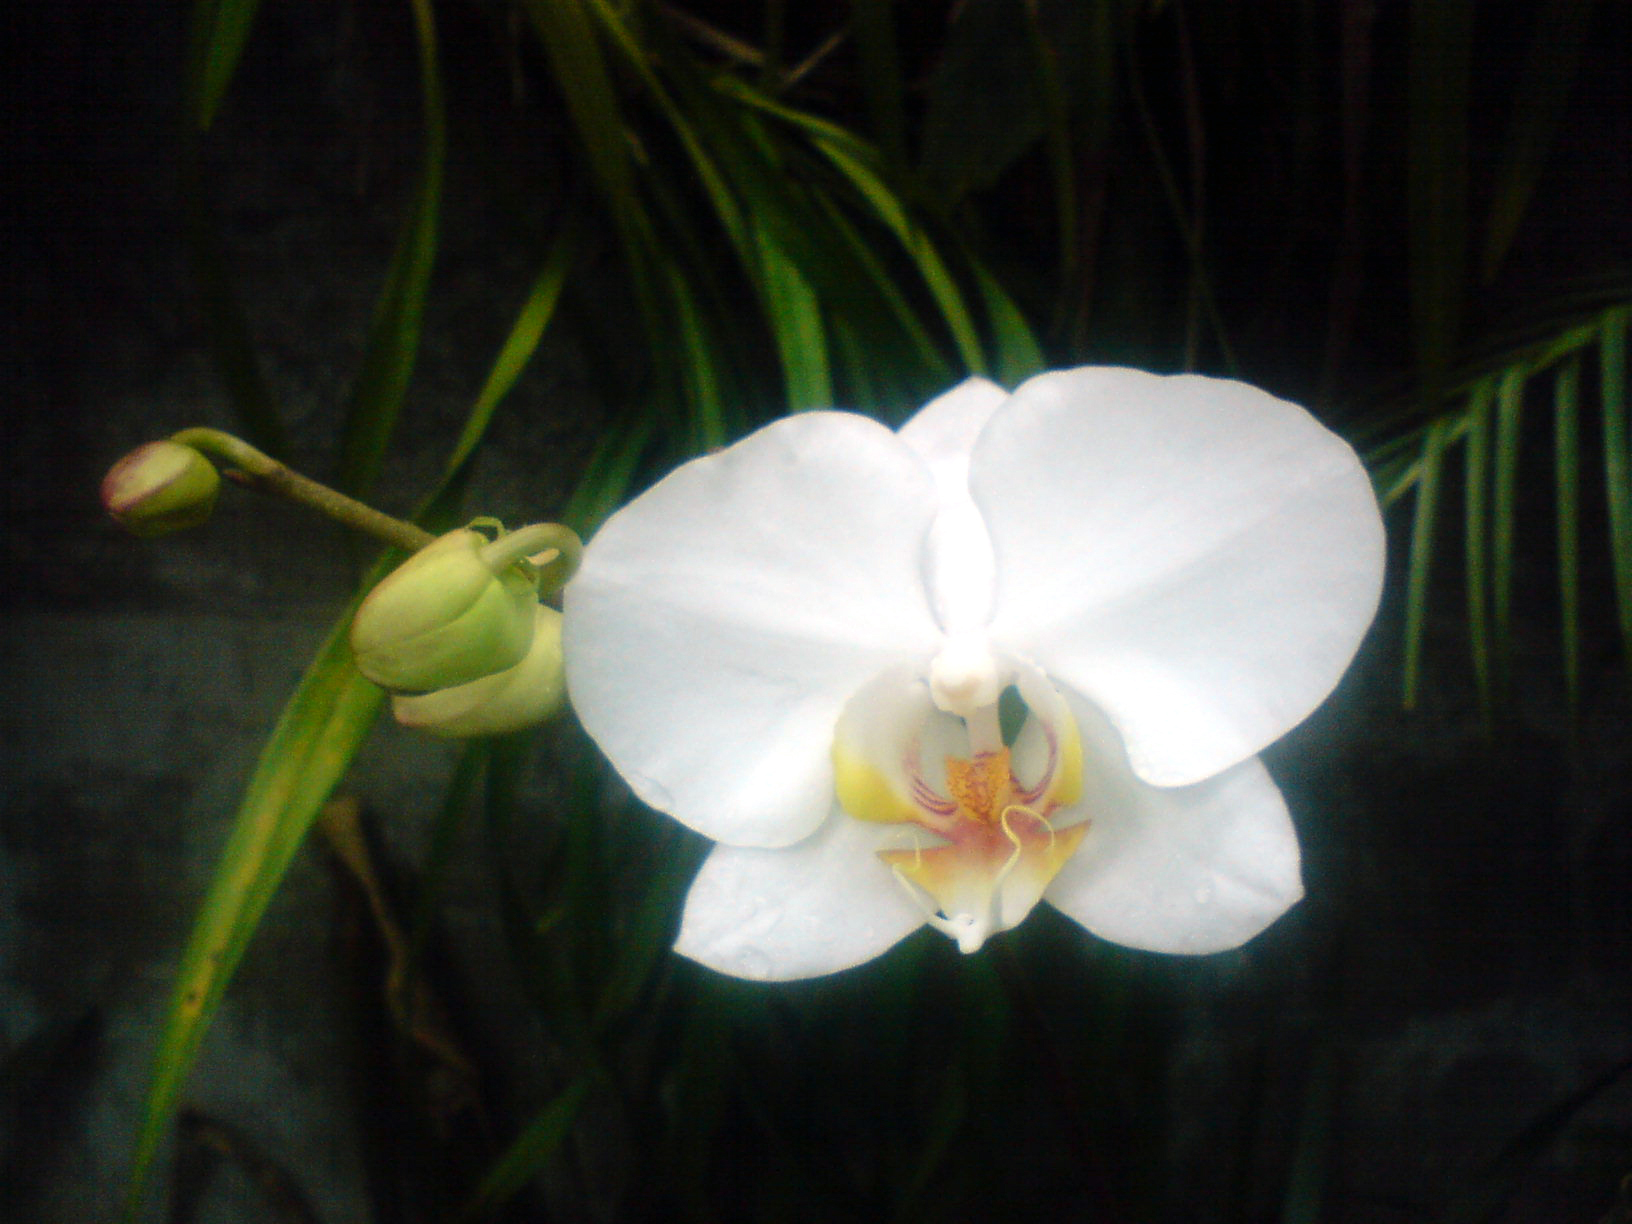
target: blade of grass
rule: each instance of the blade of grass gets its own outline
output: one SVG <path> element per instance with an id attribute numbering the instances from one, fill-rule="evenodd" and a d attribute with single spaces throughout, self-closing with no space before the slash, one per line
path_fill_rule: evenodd
<path id="1" fill-rule="evenodd" d="M 1334 1042 L 1321 1035 L 1312 1051 L 1286 1187 L 1281 1206 L 1280 1224 L 1317 1224 L 1322 1219 L 1325 1194 L 1332 1167 L 1333 1125 L 1337 1115 L 1339 1078 Z"/>
<path id="2" fill-rule="evenodd" d="M 993 375 L 999 383 L 1010 388 L 1046 368 L 1046 360 L 1035 334 L 1019 308 L 994 277 L 978 261 L 970 261 L 975 281 L 984 301 L 992 338 L 993 360 Z"/>
<path id="3" fill-rule="evenodd" d="M 568 1136 L 589 1088 L 589 1080 L 585 1078 L 579 1080 L 542 1108 L 488 1171 L 475 1191 L 453 1218 L 462 1223 L 487 1218 L 503 1207 L 545 1166 Z"/>
<path id="4" fill-rule="evenodd" d="M 425 145 L 420 182 L 389 271 L 348 408 L 342 445 L 338 482 L 340 489 L 357 496 L 365 494 L 375 479 L 397 420 L 418 353 L 425 301 L 435 257 L 446 155 L 446 118 L 431 0 L 410 0 L 419 52 Z"/>
<path id="5" fill-rule="evenodd" d="M 1555 379 L 1554 396 L 1555 486 L 1563 668 L 1570 711 L 1578 709 L 1580 693 L 1580 588 L 1579 519 L 1580 457 L 1579 434 L 1579 360 L 1573 358 L 1561 367 Z"/>
<path id="6" fill-rule="evenodd" d="M 1492 708 L 1492 690 L 1489 604 L 1490 596 L 1490 551 L 1489 496 L 1491 453 L 1490 439 L 1492 408 L 1495 395 L 1495 380 L 1488 378 L 1478 383 L 1470 396 L 1466 415 L 1467 425 L 1464 484 L 1464 532 L 1466 595 L 1470 652 L 1482 713 L 1488 721 Z"/>
<path id="7" fill-rule="evenodd" d="M 626 127 L 605 58 L 584 4 L 577 0 L 523 0 L 524 8 L 550 60 L 552 74 L 609 205 L 625 224 L 632 220 L 636 206 Z"/>
<path id="8" fill-rule="evenodd" d="M 1605 312 L 1599 346 L 1603 440 L 1605 459 L 1605 479 L 1613 568 L 1622 641 L 1626 659 L 1632 662 L 1632 437 L 1629 437 L 1626 362 L 1628 325 L 1632 322 L 1632 307 L 1621 307 Z"/>
<path id="9" fill-rule="evenodd" d="M 977 331 L 962 294 L 927 233 L 910 217 L 903 203 L 873 170 L 836 142 L 817 140 L 830 160 L 863 196 L 879 218 L 894 234 L 916 266 L 950 331 L 963 364 L 971 374 L 985 374 L 987 366 Z"/>
<path id="10" fill-rule="evenodd" d="M 703 314 L 684 272 L 677 264 L 670 263 L 660 268 L 666 277 L 675 317 L 684 391 L 690 408 L 692 428 L 692 448 L 698 452 L 724 445 L 727 437 L 718 370 Z"/>
<path id="11" fill-rule="evenodd" d="M 763 226 L 754 227 L 761 247 L 762 287 L 784 374 L 788 408 L 794 412 L 833 404 L 826 333 L 818 297 L 796 264 L 783 251 Z"/>
<path id="12" fill-rule="evenodd" d="M 384 693 L 355 672 L 348 641 L 349 619 L 355 600 L 326 639 L 264 748 L 181 961 L 161 1037 L 154 1080 L 144 1104 L 135 1157 L 121 1218 L 135 1221 L 157 1149 L 167 1134 L 184 1082 L 219 1002 L 277 885 L 326 797 L 347 769 L 382 703 Z M 376 581 L 389 568 L 382 562 L 373 570 Z"/>
<path id="13" fill-rule="evenodd" d="M 203 132 L 211 127 L 240 59 L 258 8 L 259 0 L 197 0 L 194 6 L 189 51 L 188 76 L 188 106 L 195 130 Z"/>
<path id="14" fill-rule="evenodd" d="M 862 71 L 862 82 L 874 136 L 886 166 L 900 168 L 906 164 L 906 121 L 903 100 L 905 95 L 897 51 L 891 0 L 852 0 L 853 30 Z"/>
<path id="15" fill-rule="evenodd" d="M 446 476 L 450 479 L 467 464 L 485 433 L 498 405 L 509 392 L 533 356 L 554 314 L 570 267 L 576 244 L 576 226 L 570 223 L 560 231 L 537 277 L 530 288 L 523 305 L 473 406 L 446 465 Z"/>
<path id="16" fill-rule="evenodd" d="M 1439 481 L 1448 423 L 1441 417 L 1429 425 L 1424 435 L 1420 469 L 1417 480 L 1407 585 L 1403 703 L 1407 709 L 1415 708 L 1420 684 L 1420 666 L 1425 630 L 1429 580 L 1436 522 Z"/>
<path id="17" fill-rule="evenodd" d="M 1524 387 L 1528 372 L 1525 366 L 1515 366 L 1502 373 L 1498 388 L 1492 507 L 1491 561 L 1494 662 L 1494 674 L 1498 693 L 1505 690 L 1508 684 L 1512 647 L 1512 598 L 1517 500 L 1517 475 L 1521 444 L 1521 427 Z"/>
<path id="18" fill-rule="evenodd" d="M 1513 241 L 1540 176 L 1573 83 L 1594 0 L 1548 0 L 1538 13 L 1526 67 L 1515 97 L 1513 114 L 1492 200 L 1480 270 L 1483 283 L 1493 282 Z"/>
<path id="19" fill-rule="evenodd" d="M 652 441 L 653 425 L 650 418 L 643 416 L 634 421 L 608 426 L 563 514 L 563 521 L 587 538 L 621 503 L 630 485 L 642 455 Z"/>

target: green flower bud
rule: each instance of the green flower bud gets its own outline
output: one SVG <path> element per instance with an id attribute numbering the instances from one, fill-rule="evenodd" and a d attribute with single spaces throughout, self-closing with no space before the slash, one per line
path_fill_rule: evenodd
<path id="1" fill-rule="evenodd" d="M 399 723 L 443 737 L 461 738 L 502 734 L 532 726 L 557 712 L 564 703 L 565 691 L 561 636 L 561 613 L 543 605 L 535 605 L 535 626 L 531 646 L 522 661 L 508 670 L 461 685 L 417 695 L 400 695 L 393 697 L 393 711 Z"/>
<path id="2" fill-rule="evenodd" d="M 358 667 L 365 677 L 387 689 L 421 694 L 462 685 L 515 666 L 526 654 L 533 637 L 537 602 L 534 575 L 505 544 L 505 537 L 491 543 L 483 533 L 467 528 L 450 532 L 425 547 L 377 585 L 358 608 L 349 637 Z"/>
<path id="3" fill-rule="evenodd" d="M 202 523 L 211 516 L 221 480 L 215 466 L 196 449 L 173 441 L 166 440 L 147 443 L 126 455 L 109 470 L 101 485 L 101 498 L 109 514 L 128 531 L 143 537 L 163 535 Z"/>

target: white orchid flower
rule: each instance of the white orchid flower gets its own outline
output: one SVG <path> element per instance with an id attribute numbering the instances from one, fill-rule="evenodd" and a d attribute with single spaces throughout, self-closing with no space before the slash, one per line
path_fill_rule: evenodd
<path id="1" fill-rule="evenodd" d="M 930 403 L 896 433 L 861 415 L 819 411 L 779 420 L 723 451 L 687 463 L 615 514 L 592 541 L 564 599 L 568 691 L 584 725 L 640 798 L 717 842 L 688 896 L 677 950 L 724 973 L 754 979 L 792 979 L 834 972 L 875 957 L 927 921 L 971 952 L 1045 899 L 1100 937 L 1142 949 L 1199 954 L 1238 946 L 1301 897 L 1298 845 L 1282 796 L 1255 754 L 1305 717 L 1333 689 L 1375 613 L 1385 542 L 1371 483 L 1350 448 L 1300 408 L 1239 382 L 1088 367 L 1042 374 L 1012 393 L 972 379 Z"/>

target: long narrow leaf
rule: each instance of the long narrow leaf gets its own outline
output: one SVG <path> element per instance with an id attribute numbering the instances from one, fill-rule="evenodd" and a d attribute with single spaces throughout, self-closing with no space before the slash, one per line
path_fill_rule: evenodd
<path id="1" fill-rule="evenodd" d="M 1554 395 L 1556 512 L 1563 666 L 1570 709 L 1578 707 L 1580 692 L 1580 571 L 1579 548 L 1579 490 L 1580 486 L 1579 403 L 1580 361 L 1572 359 L 1561 368 L 1556 378 Z"/>
<path id="2" fill-rule="evenodd" d="M 423 120 L 425 127 L 424 160 L 418 189 L 389 271 L 348 409 L 341 453 L 339 484 L 342 489 L 360 497 L 373 484 L 397 421 L 418 354 L 425 302 L 435 256 L 446 156 L 445 107 L 430 0 L 410 0 L 420 57 Z"/>
<path id="3" fill-rule="evenodd" d="M 1046 360 L 1035 334 L 1019 308 L 994 277 L 977 262 L 972 264 L 976 284 L 984 299 L 992 337 L 993 359 L 993 374 L 997 381 L 1010 388 L 1046 367 Z"/>
<path id="4" fill-rule="evenodd" d="M 1543 168 L 1546 157 L 1566 105 L 1595 0 L 1546 0 L 1537 17 L 1527 65 L 1514 101 L 1514 109 L 1493 196 L 1480 270 L 1483 282 L 1493 281 L 1516 235 Z"/>
<path id="5" fill-rule="evenodd" d="M 161 1037 L 155 1079 L 146 1098 L 122 1219 L 135 1220 L 155 1155 L 168 1130 L 185 1079 L 223 993 L 271 897 L 324 800 L 347 769 L 381 705 L 384 694 L 355 671 L 347 638 L 349 606 L 307 671 L 261 755 L 214 878 L 183 955 Z"/>
<path id="6" fill-rule="evenodd" d="M 451 477 L 466 464 L 484 435 L 498 405 L 511 389 L 532 357 L 555 312 L 575 248 L 575 230 L 569 226 L 559 234 L 539 274 L 530 288 L 522 308 L 474 404 L 446 465 L 446 475 Z"/>
<path id="7" fill-rule="evenodd" d="M 454 1218 L 462 1222 L 487 1218 L 504 1206 L 548 1163 L 570 1132 L 589 1086 L 587 1080 L 579 1080 L 542 1109 L 488 1171 L 474 1193 Z"/>
<path id="8" fill-rule="evenodd" d="M 1420 681 L 1420 665 L 1425 631 L 1430 569 L 1437 515 L 1437 495 L 1448 423 L 1442 419 L 1432 423 L 1425 433 L 1416 490 L 1407 587 L 1403 703 L 1408 709 L 1415 707 Z"/>
<path id="9" fill-rule="evenodd" d="M 1505 372 L 1500 381 L 1498 392 L 1492 509 L 1492 548 L 1491 555 L 1493 635 L 1496 680 L 1499 688 L 1506 688 L 1512 645 L 1512 599 L 1516 518 L 1517 476 L 1521 444 L 1520 431 L 1527 369 L 1518 365 Z"/>
<path id="10" fill-rule="evenodd" d="M 195 0 L 189 52 L 188 102 L 194 129 L 201 132 L 210 129 L 241 57 L 260 0 Z"/>
<path id="11" fill-rule="evenodd" d="M 1600 386 L 1605 464 L 1605 480 L 1613 564 L 1622 641 L 1626 659 L 1632 662 L 1632 439 L 1629 435 L 1626 364 L 1628 326 L 1632 321 L 1632 307 L 1619 307 L 1604 314 L 1600 344 Z"/>
<path id="12" fill-rule="evenodd" d="M 826 333 L 818 297 L 803 274 L 763 227 L 756 227 L 762 254 L 762 282 L 768 317 L 776 341 L 785 379 L 788 407 L 794 411 L 832 405 L 832 392 Z"/>
<path id="13" fill-rule="evenodd" d="M 1464 478 L 1464 531 L 1466 596 L 1471 659 L 1482 711 L 1489 717 L 1493 694 L 1491 673 L 1489 539 L 1490 433 L 1495 381 L 1488 378 L 1476 386 L 1468 404 Z"/>
<path id="14" fill-rule="evenodd" d="M 971 374 L 986 373 L 986 362 L 975 325 L 959 288 L 927 234 L 909 215 L 904 205 L 878 174 L 837 143 L 817 141 L 830 160 L 862 194 L 882 221 L 895 235 L 914 262 L 939 308 L 965 366 Z"/>
<path id="15" fill-rule="evenodd" d="M 626 128 L 605 59 L 582 0 L 523 0 L 523 6 L 538 35 L 552 66 L 552 74 L 600 184 L 614 213 L 626 219 L 634 201 Z"/>

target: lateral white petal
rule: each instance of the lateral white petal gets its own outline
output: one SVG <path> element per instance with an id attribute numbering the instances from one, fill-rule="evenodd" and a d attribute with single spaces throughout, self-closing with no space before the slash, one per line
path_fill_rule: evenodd
<path id="1" fill-rule="evenodd" d="M 705 861 L 688 895 L 676 951 L 720 972 L 753 980 L 792 980 L 836 972 L 874 958 L 923 924 L 924 917 L 875 851 L 910 844 L 912 834 L 896 826 L 868 824 L 835 812 L 818 831 L 794 846 L 776 849 L 717 846 Z"/>
<path id="2" fill-rule="evenodd" d="M 724 451 L 687 463 L 611 517 L 586 547 L 582 567 L 565 591 L 564 645 L 570 698 L 586 729 L 642 800 L 716 840 L 739 845 L 787 845 L 812 833 L 832 807 L 833 778 L 829 752 L 836 720 L 850 694 L 893 662 L 927 656 L 937 634 L 917 571 L 923 540 L 938 505 L 924 461 L 887 429 L 865 418 L 841 413 L 808 413 L 778 421 Z"/>
<path id="3" fill-rule="evenodd" d="M 1129 770 L 1116 729 L 1092 705 L 1078 698 L 1070 698 L 1085 750 L 1083 807 L 1091 824 L 1078 850 L 1049 885 L 1044 898 L 1100 937 L 1125 946 L 1170 953 L 1210 953 L 1239 946 L 1266 928 L 1302 896 L 1299 847 L 1282 795 L 1256 756 L 1204 782 L 1180 788 L 1157 788 L 1144 783 Z"/>
<path id="4" fill-rule="evenodd" d="M 924 558 L 924 578 L 938 622 L 949 634 L 984 626 L 990 615 L 994 577 L 992 547 L 986 527 L 969 491 L 969 459 L 979 433 L 1008 397 L 1008 391 L 985 379 L 970 378 L 927 404 L 899 430 L 899 437 L 924 458 L 933 474 L 941 508 L 929 537 Z"/>
<path id="5" fill-rule="evenodd" d="M 1162 377 L 1125 369 L 1087 368 L 1040 375 L 1021 386 L 982 431 L 971 461 L 971 489 L 991 534 L 999 570 L 992 638 L 1033 658 L 1049 675 L 1103 708 L 1124 737 L 1134 770 L 1151 784 L 1182 785 L 1199 781 L 1250 757 L 1306 716 L 1336 685 L 1374 614 L 1382 581 L 1384 544 L 1381 520 L 1367 475 L 1350 448 L 1302 409 L 1241 383 L 1193 376 Z"/>

